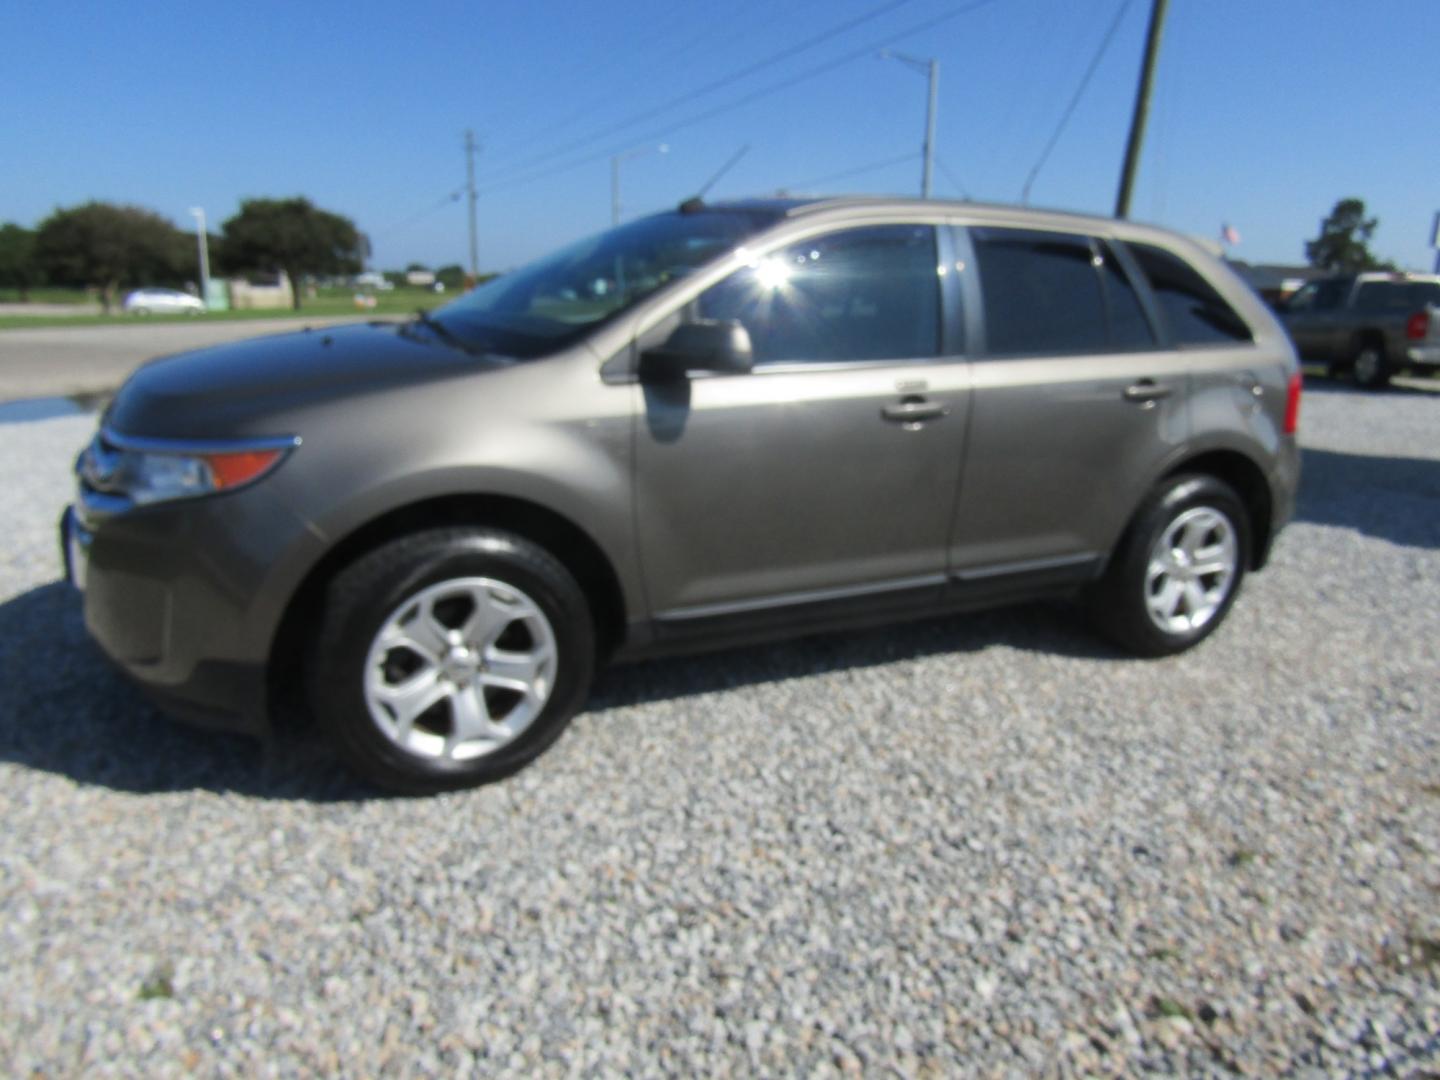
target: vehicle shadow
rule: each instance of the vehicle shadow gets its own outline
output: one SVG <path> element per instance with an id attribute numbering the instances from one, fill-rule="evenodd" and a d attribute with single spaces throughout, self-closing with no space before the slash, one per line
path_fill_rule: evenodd
<path id="1" fill-rule="evenodd" d="M 866 630 L 828 633 L 701 654 L 616 665 L 600 674 L 588 708 L 598 709 L 633 705 L 759 684 L 806 678 L 841 670 L 861 669 L 942 654 L 962 655 L 999 647 L 1108 662 L 1129 657 L 1097 635 L 1078 606 L 1056 600 L 963 614 L 924 618 Z"/>
<path id="2" fill-rule="evenodd" d="M 330 801 L 375 797 L 376 793 L 347 775 L 312 731 L 284 730 L 270 743 L 235 735 L 192 729 L 166 718 L 110 664 L 84 631 L 78 595 L 66 584 L 56 580 L 0 603 L 0 760 L 69 777 L 75 782 L 146 794 L 200 789 L 270 798 Z"/>
<path id="3" fill-rule="evenodd" d="M 1424 548 L 1440 548 L 1440 460 L 1358 455 L 1319 449 L 1304 449 L 1295 520 L 1350 529 L 1400 545 Z"/>
<path id="4" fill-rule="evenodd" d="M 31 590 L 0 604 L 0 760 L 64 776 L 76 782 L 143 794 L 204 790 L 263 798 L 334 802 L 388 797 L 349 776 L 309 725 L 281 722 L 269 741 L 191 728 L 165 717 L 108 662 L 84 631 L 77 595 L 58 580 Z M 1057 602 L 981 613 L 933 618 L 861 632 L 828 634 L 683 658 L 645 661 L 611 668 L 601 674 L 586 708 L 592 711 L 684 697 L 738 687 L 804 678 L 838 670 L 871 667 L 942 653 L 966 654 L 997 646 L 1110 661 L 1122 655 L 1091 633 L 1078 609 Z"/>

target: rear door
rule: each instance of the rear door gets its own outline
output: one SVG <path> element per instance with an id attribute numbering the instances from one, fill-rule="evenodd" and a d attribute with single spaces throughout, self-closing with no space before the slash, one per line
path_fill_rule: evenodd
<path id="1" fill-rule="evenodd" d="M 973 364 L 971 433 L 950 547 L 951 573 L 968 590 L 1009 589 L 1026 582 L 1049 585 L 1084 580 L 1096 571 L 1160 464 L 1188 435 L 1186 370 L 1178 355 L 1163 344 L 1155 311 L 1136 289 L 1127 257 L 1101 240 L 1080 234 L 988 227 L 970 229 L 958 242 L 974 249 L 969 261 L 979 273 L 965 275 L 983 349 Z"/>

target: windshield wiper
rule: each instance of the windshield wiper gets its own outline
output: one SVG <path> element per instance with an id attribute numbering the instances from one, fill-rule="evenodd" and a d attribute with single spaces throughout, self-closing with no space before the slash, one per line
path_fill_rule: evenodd
<path id="1" fill-rule="evenodd" d="M 484 355 L 483 351 L 475 348 L 460 339 L 447 327 L 441 322 L 430 314 L 428 309 L 422 307 L 416 309 L 416 320 L 431 330 L 446 343 L 473 355 Z"/>

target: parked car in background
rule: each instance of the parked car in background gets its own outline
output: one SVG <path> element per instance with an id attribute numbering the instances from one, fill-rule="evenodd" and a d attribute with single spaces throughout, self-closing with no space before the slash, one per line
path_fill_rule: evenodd
<path id="1" fill-rule="evenodd" d="M 1192 240 L 1129 222 L 966 203 L 854 198 L 700 203 L 628 223 L 488 282 L 431 315 L 253 340 L 151 362 L 122 386 L 77 464 L 79 498 L 61 526 L 70 579 L 83 588 L 86 626 L 107 653 L 170 709 L 215 726 L 262 732 L 287 687 L 299 684 L 344 759 L 373 782 L 409 792 L 466 786 L 508 774 L 546 749 L 585 700 L 596 664 L 1058 595 L 1084 597 L 1102 631 L 1141 656 L 1175 654 L 1212 634 L 1292 513 L 1298 478 L 1299 369 L 1289 338 L 1253 291 Z"/>
<path id="2" fill-rule="evenodd" d="M 1429 307 L 1440 304 L 1440 276 L 1393 272 L 1374 272 L 1324 278 L 1305 285 L 1281 307 L 1281 317 L 1303 360 L 1325 363 L 1332 375 L 1350 373 L 1357 385 L 1372 389 L 1385 386 L 1392 376 L 1407 369 L 1440 369 L 1440 352 L 1433 338 Z"/>
<path id="3" fill-rule="evenodd" d="M 157 314 L 200 314 L 206 310 L 206 305 L 196 296 L 173 289 L 153 287 L 133 291 L 126 296 L 123 302 L 123 311 L 128 314 L 140 315 Z"/>

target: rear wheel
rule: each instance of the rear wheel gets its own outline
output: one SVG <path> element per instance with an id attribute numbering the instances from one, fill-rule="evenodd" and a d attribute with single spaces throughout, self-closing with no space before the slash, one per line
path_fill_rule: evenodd
<path id="1" fill-rule="evenodd" d="M 1374 340 L 1361 343 L 1354 356 L 1351 367 L 1353 379 L 1358 386 L 1365 389 L 1379 389 L 1388 384 L 1391 374 L 1389 363 L 1383 346 Z"/>
<path id="2" fill-rule="evenodd" d="M 1144 656 L 1163 656 L 1186 650 L 1212 633 L 1228 613 L 1243 579 L 1249 542 L 1249 522 L 1243 505 L 1230 487 L 1214 477 L 1193 474 L 1176 476 L 1163 483 L 1141 508 L 1091 598 L 1092 613 L 1101 630 L 1125 648 Z"/>
<path id="3" fill-rule="evenodd" d="M 576 581 L 551 554 L 523 538 L 496 530 L 436 529 L 395 540 L 367 554 L 340 573 L 330 585 L 321 630 L 308 670 L 311 700 L 339 753 L 354 770 L 380 786 L 406 793 L 425 793 L 471 786 L 505 776 L 533 760 L 557 738 L 588 692 L 594 665 L 595 643 L 589 608 Z"/>

